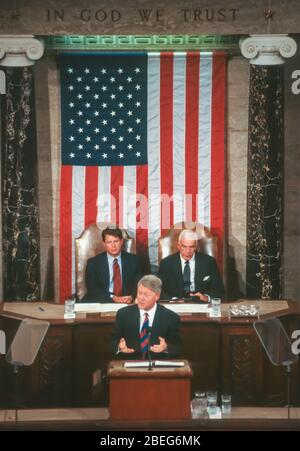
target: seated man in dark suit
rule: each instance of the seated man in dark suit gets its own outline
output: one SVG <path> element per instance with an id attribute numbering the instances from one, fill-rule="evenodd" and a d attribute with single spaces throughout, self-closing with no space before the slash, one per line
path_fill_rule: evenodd
<path id="1" fill-rule="evenodd" d="M 180 352 L 181 343 L 180 332 L 180 319 L 178 315 L 160 304 L 156 304 L 160 296 L 162 284 L 160 279 L 153 275 L 146 275 L 139 281 L 137 294 L 136 305 L 127 307 L 120 309 L 117 313 L 115 325 L 112 337 L 112 349 L 118 358 L 125 359 L 147 359 L 149 350 L 153 359 L 157 359 L 168 358 L 176 358 Z"/>
<path id="2" fill-rule="evenodd" d="M 118 228 L 110 228 L 107 228 L 102 231 L 103 244 L 105 248 L 105 252 L 99 254 L 89 259 L 87 263 L 86 272 L 86 280 L 87 294 L 83 299 L 84 302 L 100 302 L 107 303 L 111 302 L 120 303 L 131 303 L 135 295 L 138 280 L 142 276 L 142 272 L 139 258 L 135 255 L 121 250 L 123 243 L 122 231 Z"/>
<path id="3" fill-rule="evenodd" d="M 225 292 L 223 283 L 218 270 L 215 259 L 212 257 L 196 251 L 198 238 L 196 232 L 186 229 L 180 233 L 177 245 L 179 252 L 163 259 L 160 264 L 158 276 L 160 277 L 163 283 L 162 295 L 161 299 L 181 298 L 209 302 L 211 297 L 222 298 Z"/>

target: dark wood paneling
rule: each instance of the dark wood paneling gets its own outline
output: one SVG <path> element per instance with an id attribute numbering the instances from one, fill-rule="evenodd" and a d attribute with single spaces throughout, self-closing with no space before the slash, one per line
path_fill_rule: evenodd
<path id="1" fill-rule="evenodd" d="M 261 350 L 254 330 L 251 324 L 243 327 L 239 326 L 224 326 L 222 329 L 222 385 L 222 392 L 232 393 L 232 403 L 237 404 L 244 403 L 249 405 L 254 402 L 258 402 L 261 400 L 260 387 L 262 387 L 262 361 Z"/>
<path id="2" fill-rule="evenodd" d="M 182 332 L 183 345 L 182 350 L 182 357 L 188 359 L 194 372 L 194 377 L 192 381 L 192 391 L 200 390 L 204 391 L 211 390 L 216 390 L 219 388 L 221 379 L 221 329 L 218 323 L 208 322 L 182 322 L 181 330 Z"/>
<path id="3" fill-rule="evenodd" d="M 73 360 L 75 369 L 74 374 L 74 385 L 75 391 L 73 400 L 76 405 L 94 405 L 93 392 L 93 371 L 100 369 L 101 375 L 105 376 L 108 363 L 113 357 L 109 349 L 110 338 L 112 332 L 113 322 L 100 324 L 80 324 L 73 328 Z M 103 389 L 105 392 L 105 381 L 103 381 Z"/>

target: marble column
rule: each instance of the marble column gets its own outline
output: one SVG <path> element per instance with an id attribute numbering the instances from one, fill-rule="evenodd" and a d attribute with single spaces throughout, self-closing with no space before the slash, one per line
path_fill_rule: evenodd
<path id="1" fill-rule="evenodd" d="M 0 36 L 0 65 L 5 74 L 6 91 L 3 104 L 2 119 L 3 124 L 2 131 L 2 202 L 3 292 L 3 300 L 33 301 L 40 299 L 39 248 L 39 231 L 37 157 L 33 64 L 43 55 L 43 43 L 31 36 Z"/>
<path id="2" fill-rule="evenodd" d="M 283 70 L 284 58 L 293 56 L 296 51 L 296 44 L 294 40 L 286 35 L 255 35 L 242 41 L 240 45 L 242 53 L 245 57 L 250 59 L 251 66 L 250 75 L 248 150 L 247 220 L 246 295 L 249 298 L 276 299 L 282 298 L 282 266 L 283 244 L 283 156 L 284 148 L 283 125 L 284 114 L 283 88 L 284 74 Z"/>

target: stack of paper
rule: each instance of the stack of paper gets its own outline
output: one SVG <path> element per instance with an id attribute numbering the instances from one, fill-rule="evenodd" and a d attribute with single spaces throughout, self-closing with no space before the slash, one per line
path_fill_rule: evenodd
<path id="1" fill-rule="evenodd" d="M 167 303 L 163 305 L 169 309 L 175 312 L 176 313 L 182 314 L 187 313 L 208 313 L 209 309 L 209 305 L 208 304 L 194 303 L 174 304 Z"/>
<path id="2" fill-rule="evenodd" d="M 185 363 L 182 361 L 175 361 L 159 360 L 155 360 L 151 362 L 151 366 L 154 367 L 180 367 L 184 367 Z M 131 362 L 130 361 L 124 363 L 124 367 L 127 368 L 147 368 L 149 365 L 149 361 L 145 361 Z"/>
<path id="3" fill-rule="evenodd" d="M 94 313 L 113 312 L 117 312 L 119 309 L 127 306 L 127 304 L 109 303 L 78 303 L 76 304 L 75 305 L 75 312 L 88 313 Z"/>

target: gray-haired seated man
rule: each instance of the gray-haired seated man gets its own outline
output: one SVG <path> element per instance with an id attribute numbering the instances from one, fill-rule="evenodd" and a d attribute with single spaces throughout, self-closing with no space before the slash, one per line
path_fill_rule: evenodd
<path id="1" fill-rule="evenodd" d="M 137 297 L 134 305 L 122 308 L 117 313 L 115 325 L 112 337 L 112 350 L 116 357 L 122 359 L 148 359 L 148 351 L 153 359 L 175 358 L 179 355 L 181 346 L 180 327 L 180 319 L 178 315 L 157 302 L 160 298 L 162 283 L 160 279 L 153 275 L 146 275 L 138 283 Z"/>
<path id="2" fill-rule="evenodd" d="M 187 229 L 180 233 L 177 246 L 178 252 L 163 259 L 160 264 L 158 275 L 161 279 L 163 284 L 161 299 L 166 300 L 170 300 L 173 298 L 182 298 L 186 300 L 209 302 L 211 298 L 223 298 L 225 292 L 223 282 L 221 278 L 214 258 L 208 255 L 196 251 L 198 238 L 197 233 Z"/>

